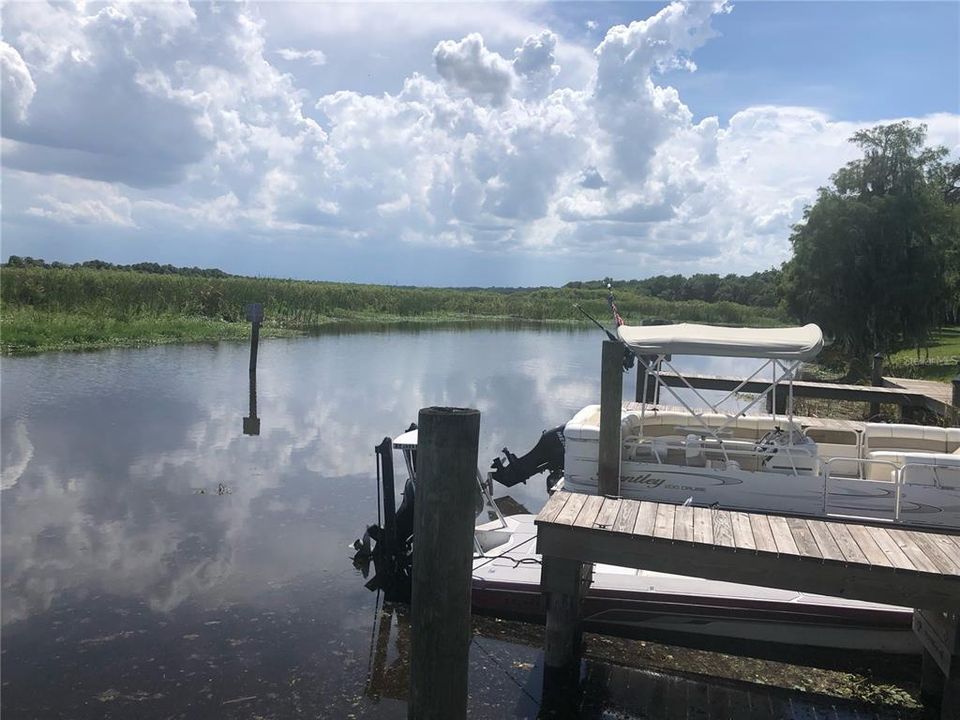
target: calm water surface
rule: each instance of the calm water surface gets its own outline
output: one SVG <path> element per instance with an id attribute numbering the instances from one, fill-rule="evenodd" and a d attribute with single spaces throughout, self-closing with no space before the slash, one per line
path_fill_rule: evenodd
<path id="1" fill-rule="evenodd" d="M 2 372 L 2 703 L 3 717 L 406 717 L 403 610 L 376 622 L 377 600 L 350 562 L 347 546 L 376 515 L 373 446 L 386 435 L 397 435 L 429 405 L 472 406 L 482 411 L 480 453 L 484 468 L 503 446 L 525 453 L 543 429 L 560 423 L 599 396 L 600 335 L 592 330 L 435 330 L 332 335 L 261 343 L 258 397 L 261 435 L 243 436 L 241 419 L 248 414 L 247 347 L 241 344 L 191 345 L 3 359 Z M 471 649 L 471 707 L 478 716 L 535 717 L 539 656 L 536 649 L 479 636 Z M 510 493 L 534 512 L 546 499 L 542 477 Z M 721 373 L 735 368 L 701 363 L 693 369 Z M 625 381 L 625 395 L 633 395 L 633 377 Z"/>

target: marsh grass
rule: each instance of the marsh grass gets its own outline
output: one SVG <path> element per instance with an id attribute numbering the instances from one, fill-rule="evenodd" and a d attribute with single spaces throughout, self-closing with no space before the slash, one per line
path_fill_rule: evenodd
<path id="1" fill-rule="evenodd" d="M 181 342 L 194 342 L 229 339 L 243 340 L 249 337 L 249 324 L 198 317 L 163 315 L 119 319 L 86 313 L 39 310 L 27 307 L 11 307 L 4 305 L 0 327 L 0 342 L 5 353 L 28 353 L 52 350 L 93 349 L 108 347 L 121 347 Z M 284 329 L 267 327 L 262 332 L 267 336 L 292 333 Z"/>
<path id="2" fill-rule="evenodd" d="M 586 322 L 573 305 L 578 303 L 603 322 L 609 317 L 605 290 L 564 288 L 496 289 L 422 288 L 235 277 L 217 278 L 146 274 L 126 271 L 75 269 L 5 268 L 0 271 L 0 341 L 5 352 L 34 351 L 64 347 L 96 347 L 153 342 L 170 342 L 244 337 L 249 332 L 243 310 L 249 302 L 263 302 L 267 320 L 264 333 L 308 331 L 337 323 L 375 323 L 412 321 L 507 320 Z M 649 318 L 722 324 L 765 326 L 784 324 L 785 320 L 774 310 L 725 302 L 667 301 L 624 290 L 616 298 L 620 313 L 632 323 Z"/>

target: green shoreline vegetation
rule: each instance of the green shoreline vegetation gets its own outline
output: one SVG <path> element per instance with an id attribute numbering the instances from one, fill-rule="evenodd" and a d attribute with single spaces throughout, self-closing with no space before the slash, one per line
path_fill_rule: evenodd
<path id="1" fill-rule="evenodd" d="M 603 323 L 610 318 L 603 281 L 575 282 L 561 288 L 477 289 L 401 287 L 229 276 L 218 269 L 185 276 L 175 268 L 167 272 L 89 267 L 51 267 L 38 263 L 25 267 L 19 264 L 0 266 L 0 347 L 4 355 L 141 346 L 171 343 L 247 340 L 250 330 L 243 313 L 247 302 L 264 302 L 267 319 L 261 330 L 262 337 L 289 337 L 331 330 L 407 325 L 542 323 L 588 325 L 588 321 L 574 308 L 575 302 Z M 752 277 L 678 276 L 614 283 L 618 308 L 631 323 L 650 319 L 755 326 L 778 326 L 793 322 L 782 307 L 752 306 L 728 301 L 679 299 L 685 296 L 717 296 L 717 287 L 760 288 L 760 298 L 771 297 L 767 286 L 778 280 L 760 272 Z M 930 345 L 919 352 L 908 348 L 892 354 L 886 364 L 887 374 L 947 381 L 955 376 L 960 365 L 960 327 L 948 326 L 933 335 Z M 843 360 L 827 353 L 821 374 L 843 373 Z"/>
<path id="2" fill-rule="evenodd" d="M 606 290 L 600 286 L 584 287 L 501 289 L 418 288 L 226 276 L 208 276 L 79 267 L 16 266 L 12 263 L 0 269 L 0 345 L 5 354 L 148 344 L 247 338 L 250 329 L 243 316 L 246 303 L 263 302 L 267 319 L 261 331 L 264 336 L 292 335 L 314 331 L 335 324 L 363 325 L 412 322 L 436 323 L 486 321 L 587 322 L 573 305 L 578 304 L 597 318 L 607 320 Z M 674 300 L 651 297 L 635 286 L 617 290 L 616 301 L 625 317 L 758 326 L 783 325 L 787 318 L 775 307 L 753 307 L 728 301 Z"/>

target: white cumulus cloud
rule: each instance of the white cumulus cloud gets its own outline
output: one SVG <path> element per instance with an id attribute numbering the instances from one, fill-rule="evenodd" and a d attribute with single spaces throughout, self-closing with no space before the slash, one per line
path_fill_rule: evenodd
<path id="1" fill-rule="evenodd" d="M 512 89 L 514 76 L 511 66 L 501 55 L 486 49 L 482 35 L 476 33 L 472 33 L 459 41 L 444 41 L 438 44 L 434 51 L 434 59 L 438 73 L 452 87 L 462 90 L 470 97 L 482 103 L 497 105 L 503 104 Z"/>
<path id="2" fill-rule="evenodd" d="M 869 123 L 840 122 L 818 109 L 784 106 L 745 107 L 724 123 L 715 117 L 696 118 L 663 73 L 680 68 L 695 72 L 694 53 L 717 34 L 713 25 L 731 9 L 725 2 L 674 3 L 648 18 L 610 28 L 592 52 L 552 28 L 535 24 L 531 8 L 465 6 L 461 19 L 424 7 L 418 26 L 408 12 L 385 6 L 383 15 L 404 31 L 403 38 L 374 22 L 379 10 L 366 6 L 338 6 L 299 27 L 282 7 L 228 4 L 4 5 L 3 69 L 4 221 L 135 228 L 143 236 L 174 236 L 179 229 L 294 244 L 306 254 L 311 247 L 377 248 L 437 246 L 495 255 L 518 250 L 575 258 L 610 258 L 631 275 L 681 271 L 751 271 L 785 259 L 790 226 L 833 171 L 856 153 L 846 138 Z M 394 85 L 373 91 L 337 78 L 356 78 L 364 71 L 339 61 L 348 48 L 343 35 L 362 45 L 370 69 L 394 64 L 384 52 L 407 63 Z M 930 142 L 959 146 L 956 114 L 929 117 Z M 320 75 L 334 78 L 332 88 L 316 86 Z M 311 48 L 319 37 L 329 54 Z M 276 59 L 291 61 L 281 72 Z"/>
<path id="3" fill-rule="evenodd" d="M 311 65 L 318 66 L 326 65 L 327 58 L 324 52 L 317 49 L 301 50 L 290 48 L 283 48 L 276 51 L 279 56 L 286 60 L 292 61 L 299 60 L 307 60 Z"/>

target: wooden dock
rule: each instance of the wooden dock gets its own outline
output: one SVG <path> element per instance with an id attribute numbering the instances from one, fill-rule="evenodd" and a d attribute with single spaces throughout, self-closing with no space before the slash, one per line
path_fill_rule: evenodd
<path id="1" fill-rule="evenodd" d="M 930 410 L 942 416 L 947 416 L 950 408 L 954 407 L 954 395 L 955 391 L 953 385 L 949 383 L 928 380 L 892 377 L 882 377 L 884 388 L 901 389 L 922 395 L 925 399 L 925 407 Z"/>
<path id="2" fill-rule="evenodd" d="M 925 648 L 923 690 L 926 699 L 941 704 L 944 719 L 960 719 L 960 535 L 835 521 L 798 518 L 559 492 L 554 494 L 537 517 L 537 546 L 544 559 L 541 588 L 547 595 L 546 665 L 560 668 L 569 665 L 578 645 L 576 609 L 585 584 L 584 564 L 595 562 L 693 576 L 915 608 L 914 627 Z"/>

